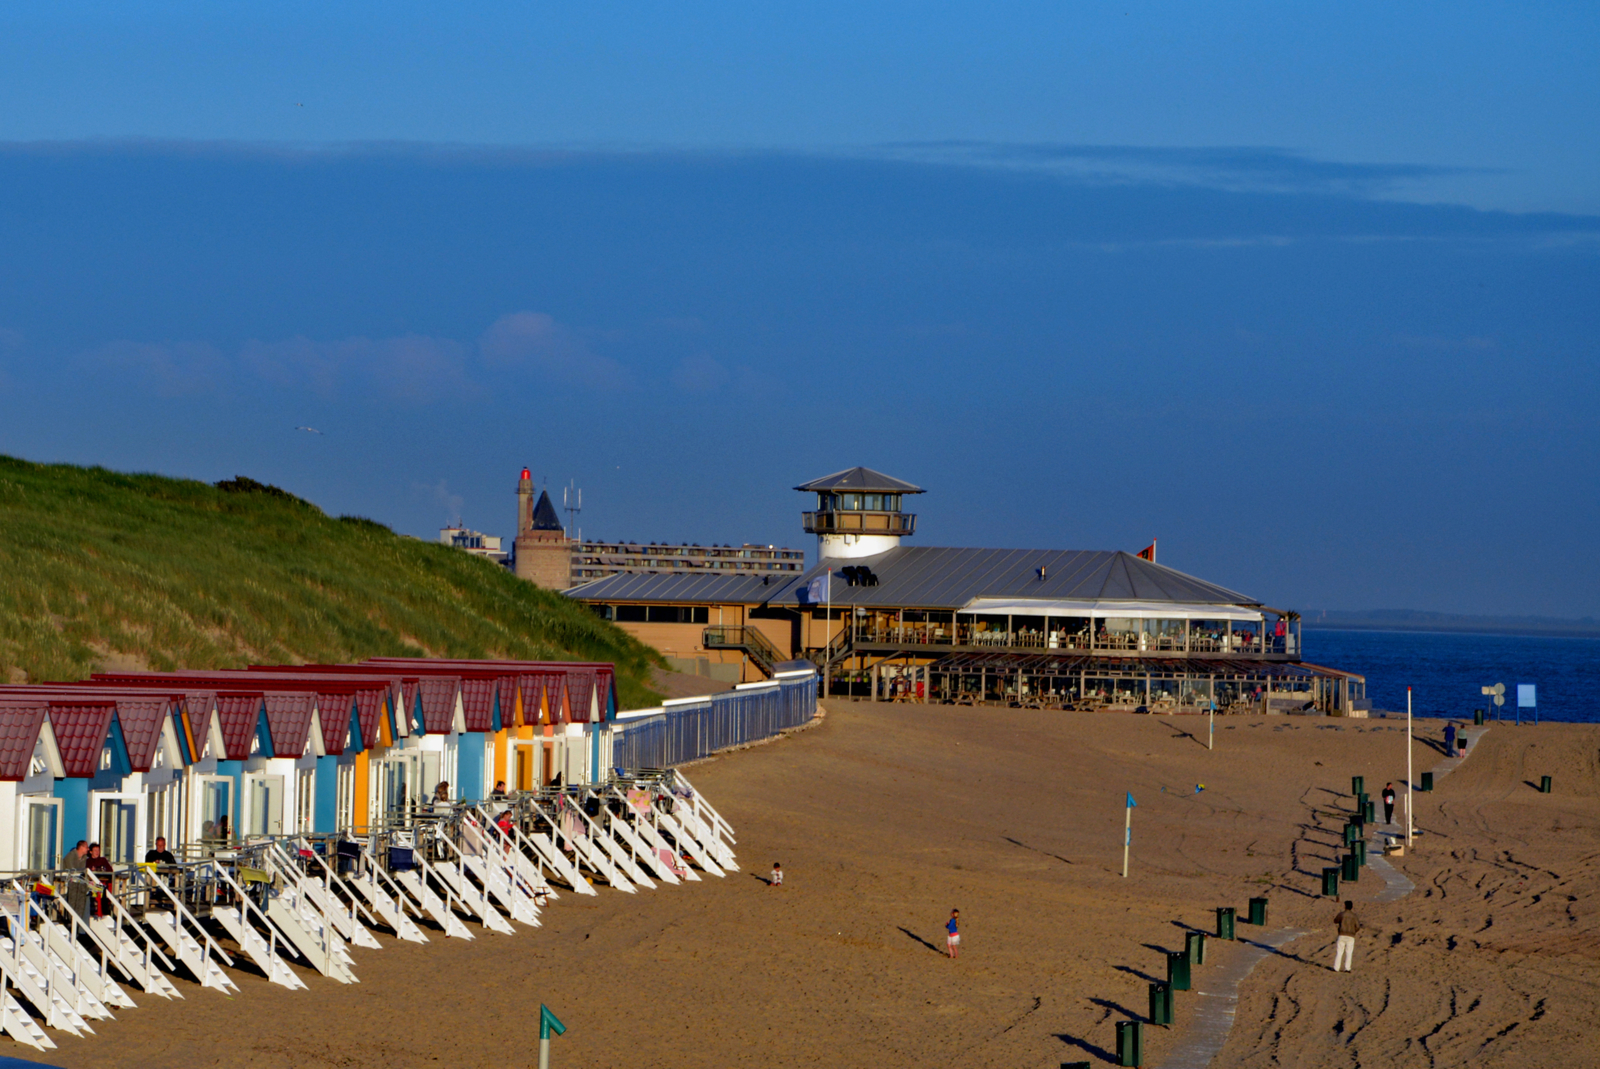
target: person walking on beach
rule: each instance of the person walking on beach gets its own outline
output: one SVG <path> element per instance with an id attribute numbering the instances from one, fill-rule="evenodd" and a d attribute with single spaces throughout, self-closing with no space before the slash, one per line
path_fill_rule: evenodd
<path id="1" fill-rule="evenodd" d="M 1445 748 L 1447 757 L 1454 757 L 1456 749 L 1455 743 L 1456 731 L 1455 725 L 1452 721 L 1451 723 L 1447 723 L 1444 734 L 1445 740 Z"/>
<path id="2" fill-rule="evenodd" d="M 1361 930 L 1361 924 L 1353 908 L 1353 902 L 1348 900 L 1344 904 L 1344 908 L 1334 919 L 1337 930 L 1335 957 L 1333 971 L 1340 971 L 1340 962 L 1344 963 L 1344 971 L 1348 972 L 1353 971 L 1353 953 L 1356 934 Z"/>
<path id="3" fill-rule="evenodd" d="M 1396 802 L 1396 792 L 1391 781 L 1385 787 L 1382 793 L 1382 799 L 1385 811 L 1385 824 L 1393 824 L 1393 814 Z"/>
<path id="4" fill-rule="evenodd" d="M 947 949 L 948 955 L 952 960 L 958 956 L 960 944 L 960 937 L 958 928 L 959 916 L 959 909 L 953 909 L 950 917 L 945 926 L 947 930 Z"/>

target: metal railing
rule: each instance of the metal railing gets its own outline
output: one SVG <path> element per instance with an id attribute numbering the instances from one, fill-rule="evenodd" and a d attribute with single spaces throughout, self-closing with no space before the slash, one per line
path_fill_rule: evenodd
<path id="1" fill-rule="evenodd" d="M 701 645 L 707 649 L 737 649 L 747 653 L 762 671 L 770 678 L 776 664 L 788 659 L 756 627 L 715 625 L 704 629 Z"/>

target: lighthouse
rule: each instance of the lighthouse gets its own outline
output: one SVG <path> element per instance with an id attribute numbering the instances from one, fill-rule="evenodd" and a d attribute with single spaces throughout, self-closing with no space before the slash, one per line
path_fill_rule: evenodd
<path id="1" fill-rule="evenodd" d="M 530 469 L 523 468 L 517 484 L 517 532 L 513 545 L 513 568 L 516 575 L 546 589 L 565 590 L 571 585 L 571 545 L 547 492 L 541 491 L 536 502 Z"/>
<path id="2" fill-rule="evenodd" d="M 799 485 L 795 490 L 817 494 L 816 510 L 802 513 L 805 532 L 818 535 L 818 558 L 847 559 L 872 556 L 900 546 L 901 538 L 914 534 L 916 515 L 902 511 L 903 497 L 924 492 L 920 487 L 864 467 L 854 467 Z"/>

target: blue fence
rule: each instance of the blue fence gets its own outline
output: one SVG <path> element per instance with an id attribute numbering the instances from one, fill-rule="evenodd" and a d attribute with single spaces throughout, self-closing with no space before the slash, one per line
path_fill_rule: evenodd
<path id="1" fill-rule="evenodd" d="M 667 705 L 662 713 L 632 721 L 617 722 L 612 739 L 612 765 L 622 769 L 663 768 L 700 758 L 719 750 L 767 738 L 810 721 L 815 713 L 819 678 L 815 672 L 784 672 L 770 685 L 721 693 L 692 701 Z"/>

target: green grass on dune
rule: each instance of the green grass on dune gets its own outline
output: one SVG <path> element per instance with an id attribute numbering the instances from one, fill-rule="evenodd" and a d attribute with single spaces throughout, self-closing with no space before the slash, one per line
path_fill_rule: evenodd
<path id="1" fill-rule="evenodd" d="M 379 523 L 354 517 L 331 518 L 306 501 L 245 479 L 225 490 L 201 482 L 0 458 L 0 682 L 76 680 L 109 664 L 158 670 L 236 668 L 252 663 L 343 662 L 381 655 L 610 661 L 616 666 L 622 706 L 653 704 L 647 674 L 659 655 L 580 605 L 518 579 L 495 564 L 442 545 L 398 536 Z"/>

